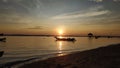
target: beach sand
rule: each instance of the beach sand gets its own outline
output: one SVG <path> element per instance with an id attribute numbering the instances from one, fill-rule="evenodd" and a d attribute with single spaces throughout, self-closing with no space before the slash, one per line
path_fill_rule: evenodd
<path id="1" fill-rule="evenodd" d="M 95 49 L 85 51 L 81 52 L 78 52 L 71 54 L 63 56 L 50 58 L 46 59 L 47 60 L 38 61 L 28 64 L 26 64 L 18 68 L 120 68 L 120 44 L 112 44 L 114 45 L 105 46 L 107 47 L 102 47 Z"/>

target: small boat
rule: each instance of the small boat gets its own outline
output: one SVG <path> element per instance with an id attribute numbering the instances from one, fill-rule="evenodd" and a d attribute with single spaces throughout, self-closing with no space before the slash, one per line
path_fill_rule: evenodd
<path id="1" fill-rule="evenodd" d="M 0 38 L 0 41 L 5 41 L 7 39 L 5 38 Z"/>
<path id="2" fill-rule="evenodd" d="M 75 38 L 63 38 L 55 37 L 57 41 L 76 41 Z"/>
<path id="3" fill-rule="evenodd" d="M 4 51 L 0 51 L 0 57 L 2 57 L 4 53 Z"/>

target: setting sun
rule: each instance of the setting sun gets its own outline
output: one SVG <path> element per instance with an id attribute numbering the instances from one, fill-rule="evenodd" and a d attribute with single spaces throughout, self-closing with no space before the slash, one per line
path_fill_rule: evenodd
<path id="1" fill-rule="evenodd" d="M 62 35 L 63 34 L 63 30 L 61 29 L 58 31 L 59 35 Z"/>

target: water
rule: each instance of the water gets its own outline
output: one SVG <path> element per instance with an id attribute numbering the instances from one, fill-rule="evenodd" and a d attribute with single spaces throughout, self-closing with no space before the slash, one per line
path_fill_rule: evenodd
<path id="1" fill-rule="evenodd" d="M 85 37 L 75 37 L 77 41 L 73 42 L 61 41 L 55 41 L 55 38 L 53 37 L 48 37 L 32 36 L 9 36 L 5 37 L 7 38 L 6 42 L 0 42 L 0 51 L 4 51 L 4 53 L 2 57 L 0 57 L 0 64 L 5 64 L 9 62 L 20 61 L 18 60 L 23 60 L 31 58 L 38 58 L 51 57 L 50 55 L 54 54 L 58 54 L 58 56 L 63 55 L 61 54 L 66 54 L 70 52 L 80 51 L 96 48 L 103 46 L 110 45 L 108 44 L 113 44 L 120 43 L 120 38 L 104 38 L 94 39 L 90 38 L 92 39 Z"/>

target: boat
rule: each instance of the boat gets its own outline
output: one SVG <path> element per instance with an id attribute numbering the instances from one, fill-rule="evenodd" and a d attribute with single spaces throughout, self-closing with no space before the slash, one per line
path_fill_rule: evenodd
<path id="1" fill-rule="evenodd" d="M 5 38 L 0 38 L 0 41 L 5 41 L 7 39 Z"/>
<path id="2" fill-rule="evenodd" d="M 4 51 L 0 51 L 0 57 L 2 57 L 4 53 Z"/>
<path id="3" fill-rule="evenodd" d="M 55 37 L 56 39 L 56 41 L 76 41 L 75 38 L 63 38 Z"/>

